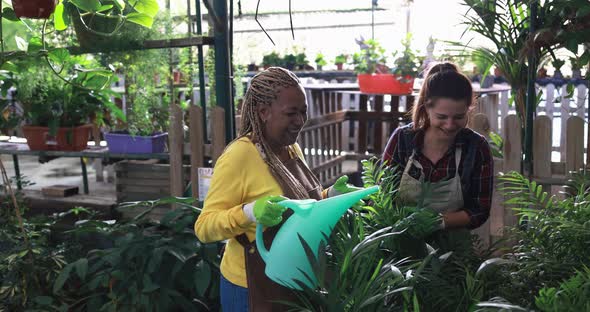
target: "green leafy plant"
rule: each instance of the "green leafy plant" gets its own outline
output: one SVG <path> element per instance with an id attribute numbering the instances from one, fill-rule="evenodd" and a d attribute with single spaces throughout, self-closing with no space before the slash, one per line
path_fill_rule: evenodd
<path id="1" fill-rule="evenodd" d="M 325 59 L 324 55 L 322 53 L 318 53 L 315 58 L 315 60 L 314 60 L 318 67 L 318 69 L 321 69 L 321 67 L 327 65 L 327 61 Z"/>
<path id="2" fill-rule="evenodd" d="M 506 284 L 512 285 L 508 291 L 502 291 L 503 287 L 498 288 L 500 296 L 523 306 L 530 306 L 543 287 L 556 287 L 564 280 L 574 275 L 577 270 L 581 270 L 590 258 L 590 253 L 586 243 L 590 238 L 590 231 L 587 224 L 590 219 L 590 174 L 584 170 L 573 175 L 566 188 L 565 198 L 559 200 L 543 191 L 543 187 L 515 172 L 508 173 L 500 178 L 501 185 L 500 189 L 508 199 L 505 204 L 515 210 L 521 218 L 523 225 L 513 230 L 509 236 L 512 241 L 517 242 L 505 258 L 513 261 L 514 265 L 511 269 L 501 273 Z"/>
<path id="3" fill-rule="evenodd" d="M 305 69 L 306 66 L 309 65 L 309 62 L 305 53 L 302 52 L 295 55 L 297 68 L 301 70 Z"/>
<path id="4" fill-rule="evenodd" d="M 554 67 L 556 71 L 559 71 L 564 64 L 565 66 L 565 61 L 560 59 L 556 59 L 551 62 L 551 63 L 553 67 Z"/>
<path id="5" fill-rule="evenodd" d="M 55 134 L 58 127 L 68 127 L 77 126 L 89 122 L 92 116 L 100 126 L 105 111 L 109 111 L 118 116 L 124 118 L 121 111 L 111 100 L 111 96 L 117 97 L 119 96 L 110 90 L 110 83 L 116 79 L 111 70 L 96 70 L 86 71 L 82 70 L 71 74 L 71 78 L 67 82 L 60 78 L 41 61 L 26 61 L 27 66 L 14 75 L 18 89 L 17 98 L 23 105 L 26 119 L 30 125 L 50 127 L 50 133 Z M 65 66 L 72 65 L 75 69 L 78 63 L 92 66 L 89 61 L 81 57 L 72 57 L 68 55 L 62 57 Z"/>
<path id="6" fill-rule="evenodd" d="M 193 198 L 167 198 L 155 201 L 137 202 L 124 204 L 120 209 L 129 209 L 136 206 L 145 207 L 144 211 L 127 223 L 110 225 L 94 222 L 81 224 L 74 232 L 89 233 L 95 232 L 107 234 L 107 238 L 112 240 L 112 247 L 88 252 L 85 256 L 68 263 L 60 273 L 53 285 L 53 290 L 60 301 L 67 304 L 69 311 L 97 311 L 101 309 L 108 309 L 132 311 L 211 310 L 218 309 L 219 252 L 217 244 L 201 244 L 195 238 L 192 227 L 200 209 L 192 206 Z M 167 211 L 158 222 L 151 221 L 146 216 L 159 205 L 178 204 L 178 209 Z"/>
<path id="7" fill-rule="evenodd" d="M 355 72 L 358 74 L 371 74 L 376 73 L 378 69 L 378 65 L 383 65 L 386 63 L 387 59 L 385 55 L 385 49 L 381 46 L 379 42 L 373 39 L 368 39 L 360 43 L 361 51 L 353 54 L 352 60 L 355 67 Z"/>
<path id="8" fill-rule="evenodd" d="M 295 54 L 289 53 L 284 56 L 282 62 L 283 66 L 288 69 L 291 70 L 295 69 L 295 65 L 297 64 L 297 57 Z"/>
<path id="9" fill-rule="evenodd" d="M 392 69 L 392 73 L 397 76 L 399 81 L 400 80 L 403 82 L 408 82 L 408 77 L 413 78 L 417 75 L 421 65 L 416 52 L 411 49 L 411 40 L 412 36 L 408 33 L 406 37 L 402 41 L 403 50 L 398 58 L 397 56 L 399 52 L 397 51 L 393 53 L 394 65 Z"/>
<path id="10" fill-rule="evenodd" d="M 283 66 L 283 62 L 281 57 L 280 57 L 278 53 L 273 51 L 273 52 L 270 53 L 263 56 L 262 63 L 265 66 Z"/>
<path id="11" fill-rule="evenodd" d="M 501 136 L 494 132 L 490 131 L 489 133 L 490 139 L 490 145 L 493 157 L 502 158 L 503 158 L 503 148 L 504 144 L 503 140 Z"/>
<path id="12" fill-rule="evenodd" d="M 37 220 L 28 220 L 24 222 L 24 234 L 12 223 L 0 229 L 0 233 L 3 247 L 0 251 L 0 279 L 3 283 L 0 287 L 0 305 L 11 311 L 18 311 L 27 308 L 39 307 L 42 303 L 50 301 L 47 295 L 51 294 L 51 285 L 61 269 L 65 266 L 65 260 L 64 249 L 51 244 L 49 233 L 54 221 L 44 218 Z"/>
<path id="13" fill-rule="evenodd" d="M 572 69 L 572 70 L 581 69 L 586 65 L 587 65 L 590 60 L 590 51 L 586 51 L 580 56 L 569 57 L 570 65 Z"/>
<path id="14" fill-rule="evenodd" d="M 65 30 L 72 21 L 71 17 L 67 14 L 68 8 L 75 11 L 81 20 L 84 21 L 84 26 L 93 33 L 109 36 L 115 32 L 127 21 L 149 28 L 151 27 L 155 16 L 159 9 L 157 1 L 153 0 L 89 0 L 84 1 L 70 0 L 62 0 L 57 6 L 54 15 L 54 24 L 57 31 Z M 114 30 L 110 32 L 104 32 L 103 29 L 92 29 L 86 23 L 87 21 L 91 22 L 95 18 L 103 18 L 108 20 Z"/>
<path id="15" fill-rule="evenodd" d="M 590 303 L 588 299 L 590 295 L 590 270 L 588 267 L 584 266 L 581 270 L 577 271 L 575 275 L 570 278 L 559 285 L 559 287 L 546 287 L 540 290 L 538 295 L 535 299 L 535 305 L 540 311 L 549 312 L 583 311 L 590 311 Z"/>
<path id="16" fill-rule="evenodd" d="M 335 57 L 334 62 L 336 64 L 344 64 L 348 62 L 348 60 L 349 56 L 346 54 L 340 54 Z"/>

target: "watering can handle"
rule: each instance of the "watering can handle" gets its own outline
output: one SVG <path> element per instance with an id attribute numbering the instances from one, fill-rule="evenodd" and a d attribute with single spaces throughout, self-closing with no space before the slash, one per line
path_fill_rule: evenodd
<path id="1" fill-rule="evenodd" d="M 258 223 L 256 227 L 256 246 L 261 257 L 265 263 L 267 262 L 268 254 L 269 252 L 264 245 L 263 236 L 263 225 L 259 223 Z"/>

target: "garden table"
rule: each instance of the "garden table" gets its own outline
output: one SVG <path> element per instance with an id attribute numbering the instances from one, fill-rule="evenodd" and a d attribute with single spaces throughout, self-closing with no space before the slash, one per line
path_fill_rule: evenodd
<path id="1" fill-rule="evenodd" d="M 90 146 L 86 149 L 81 151 L 31 151 L 26 143 L 0 142 L 0 154 L 5 154 L 12 155 L 15 172 L 17 179 L 17 189 L 22 189 L 20 178 L 20 171 L 18 159 L 18 155 L 28 155 L 39 156 L 41 163 L 46 162 L 52 159 L 60 157 L 67 157 L 80 158 L 80 162 L 82 171 L 84 194 L 89 193 L 86 163 L 84 158 L 99 158 L 109 162 L 113 160 L 132 159 L 138 160 L 143 159 L 158 159 L 169 160 L 169 153 L 163 153 L 130 154 L 110 153 L 107 147 L 102 146 L 98 147 L 94 147 Z"/>

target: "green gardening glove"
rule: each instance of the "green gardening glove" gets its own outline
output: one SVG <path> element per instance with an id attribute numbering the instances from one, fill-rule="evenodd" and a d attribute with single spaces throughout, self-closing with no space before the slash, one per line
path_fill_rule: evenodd
<path id="1" fill-rule="evenodd" d="M 282 196 L 267 196 L 259 199 L 254 202 L 253 209 L 253 213 L 256 222 L 268 227 L 278 225 L 282 220 L 282 215 L 286 208 L 278 204 L 280 202 L 289 199 Z"/>
<path id="2" fill-rule="evenodd" d="M 328 193 L 328 197 L 331 197 L 343 194 L 348 193 L 362 189 L 362 188 L 357 187 L 347 183 L 348 181 L 348 176 L 344 175 L 344 176 L 339 177 L 333 185 L 329 188 Z"/>

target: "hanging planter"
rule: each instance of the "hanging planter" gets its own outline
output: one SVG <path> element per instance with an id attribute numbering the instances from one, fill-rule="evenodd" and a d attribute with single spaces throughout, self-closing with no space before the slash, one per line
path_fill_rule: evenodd
<path id="1" fill-rule="evenodd" d="M 56 6 L 57 0 L 12 0 L 12 5 L 16 16 L 20 18 L 47 19 L 54 11 Z"/>
<path id="2" fill-rule="evenodd" d="M 130 154 L 147 153 L 165 153 L 168 134 L 167 132 L 161 133 L 154 133 L 153 135 L 149 136 L 130 135 L 127 131 L 117 131 L 115 132 L 105 133 L 105 138 L 110 153 Z"/>
<path id="3" fill-rule="evenodd" d="M 413 87 L 414 77 L 408 76 L 402 79 L 402 78 L 392 74 L 358 74 L 357 77 L 360 91 L 366 93 L 390 94 L 403 95 L 412 93 Z"/>

